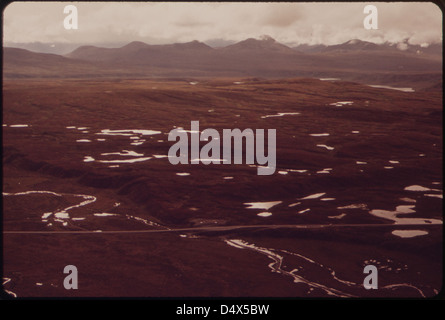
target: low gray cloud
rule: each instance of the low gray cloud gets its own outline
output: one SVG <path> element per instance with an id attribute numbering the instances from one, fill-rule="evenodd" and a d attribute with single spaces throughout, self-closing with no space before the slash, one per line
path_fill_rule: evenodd
<path id="1" fill-rule="evenodd" d="M 285 27 L 290 27 L 300 19 L 304 16 L 304 6 L 296 7 L 295 4 L 289 3 L 285 3 L 279 6 L 272 4 L 269 5 L 269 10 L 259 19 L 258 23 L 262 25 L 271 26 L 280 28 Z"/>

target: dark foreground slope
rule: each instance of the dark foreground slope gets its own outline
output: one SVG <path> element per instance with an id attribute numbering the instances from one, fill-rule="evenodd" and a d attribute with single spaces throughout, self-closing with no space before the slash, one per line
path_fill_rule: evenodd
<path id="1" fill-rule="evenodd" d="M 6 81 L 3 88 L 3 107 L 4 277 L 9 279 L 4 288 L 20 296 L 131 296 L 135 297 L 184 296 L 317 297 L 340 296 L 435 296 L 442 284 L 442 92 L 410 92 L 373 88 L 355 83 L 297 79 L 266 81 L 239 78 L 207 80 L 143 80 L 97 81 L 88 80 Z M 258 176 L 256 167 L 245 165 L 171 165 L 166 157 L 171 144 L 166 138 L 170 130 L 179 126 L 189 131 L 191 120 L 200 120 L 200 129 L 277 129 L 277 170 L 273 176 Z M 375 264 L 379 271 L 379 290 L 364 290 L 363 269 L 366 264 Z M 79 290 L 64 290 L 63 267 L 72 264 L 79 269 Z M 270 209 L 248 209 L 251 202 L 276 202 Z M 400 236 L 411 230 L 421 231 L 421 235 L 406 238 Z"/>

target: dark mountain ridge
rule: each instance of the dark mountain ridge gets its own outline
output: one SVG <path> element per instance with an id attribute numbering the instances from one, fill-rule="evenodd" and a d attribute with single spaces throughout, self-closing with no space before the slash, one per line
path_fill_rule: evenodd
<path id="1" fill-rule="evenodd" d="M 291 48 L 268 37 L 259 40 L 251 38 L 220 48 L 213 48 L 199 41 L 159 45 L 152 45 L 138 41 L 131 42 L 119 48 L 108 48 L 92 46 L 82 46 L 63 56 L 59 55 L 38 53 L 16 48 L 4 48 L 4 78 L 23 77 L 56 77 L 60 78 L 105 77 L 250 77 L 280 78 L 299 77 L 332 77 L 353 81 L 376 84 L 411 86 L 420 89 L 435 86 L 442 81 L 442 66 L 441 45 L 432 45 L 420 52 L 419 48 L 411 46 L 400 48 L 387 44 L 376 44 L 354 39 L 338 45 L 312 48 L 309 45 L 298 51 L 298 47 Z"/>
<path id="2" fill-rule="evenodd" d="M 425 54 L 434 55 L 438 57 L 442 57 L 442 43 L 434 43 L 427 46 L 417 45 L 413 45 L 405 41 L 398 43 L 392 43 L 386 42 L 381 44 L 377 44 L 372 42 L 364 41 L 357 39 L 353 39 L 341 44 L 333 45 L 324 45 L 320 44 L 314 45 L 302 44 L 291 48 L 300 52 L 311 53 L 319 52 L 340 51 L 382 51 L 403 53 L 401 52 L 412 53 L 419 55 Z"/>

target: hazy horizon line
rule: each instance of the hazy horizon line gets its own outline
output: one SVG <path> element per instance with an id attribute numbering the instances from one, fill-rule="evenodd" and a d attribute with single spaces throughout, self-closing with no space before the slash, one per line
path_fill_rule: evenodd
<path id="1" fill-rule="evenodd" d="M 182 42 L 172 42 L 152 43 L 141 40 L 134 40 L 110 42 L 78 42 L 74 43 L 70 42 L 44 42 L 40 41 L 26 42 L 14 42 L 8 41 L 3 43 L 3 47 L 16 48 L 24 49 L 40 53 L 49 53 L 66 54 L 71 52 L 71 51 L 84 46 L 91 46 L 101 48 L 105 48 L 114 49 L 121 48 L 131 43 L 139 42 L 149 45 L 156 46 L 193 43 L 194 42 L 201 43 L 215 49 L 222 48 L 242 42 L 251 39 L 259 41 L 266 41 L 270 39 L 274 40 L 275 42 L 286 46 L 292 49 L 301 46 L 315 47 L 320 46 L 329 47 L 344 44 L 354 40 L 380 45 L 390 45 L 405 44 L 413 46 L 420 46 L 426 48 L 433 45 L 437 45 L 442 43 L 442 41 L 438 41 L 424 44 L 425 45 L 413 44 L 409 44 L 409 39 L 404 39 L 403 41 L 393 42 L 388 41 L 382 42 L 377 42 L 355 38 L 351 38 L 350 40 L 334 44 L 320 43 L 314 44 L 302 42 L 297 44 L 291 43 L 281 42 L 267 35 L 263 35 L 255 38 L 252 36 L 240 41 L 232 40 L 212 39 L 204 41 L 194 40 Z M 29 49 L 28 46 L 42 46 L 42 48 Z M 42 51 L 33 51 L 37 49 L 44 50 Z M 399 49 L 401 51 L 405 50 Z"/>

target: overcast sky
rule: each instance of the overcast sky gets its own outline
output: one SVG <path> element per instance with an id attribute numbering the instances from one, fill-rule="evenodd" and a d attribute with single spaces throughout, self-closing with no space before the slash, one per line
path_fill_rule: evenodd
<path id="1" fill-rule="evenodd" d="M 380 43 L 385 41 L 398 42 L 407 39 L 412 44 L 418 44 L 438 42 L 442 40 L 442 12 L 435 4 L 418 2 L 406 3 L 355 2 L 351 3 L 226 3 L 163 3 L 135 2 L 131 3 L 117 2 L 14 2 L 4 9 L 4 44 L 12 42 L 77 43 L 83 44 L 108 43 L 126 43 L 136 40 L 152 44 L 183 42 L 197 40 L 213 44 L 226 41 L 239 41 L 250 37 L 257 38 L 263 35 L 269 35 L 278 41 L 293 46 L 301 43 L 316 44 L 335 44 L 344 42 L 354 38 Z M 78 30 L 64 30 L 63 23 L 65 16 L 62 9 L 69 4 L 74 4 L 78 10 Z M 363 25 L 363 21 L 366 16 L 363 11 L 366 4 L 374 4 L 378 10 L 378 30 L 366 30 Z"/>

